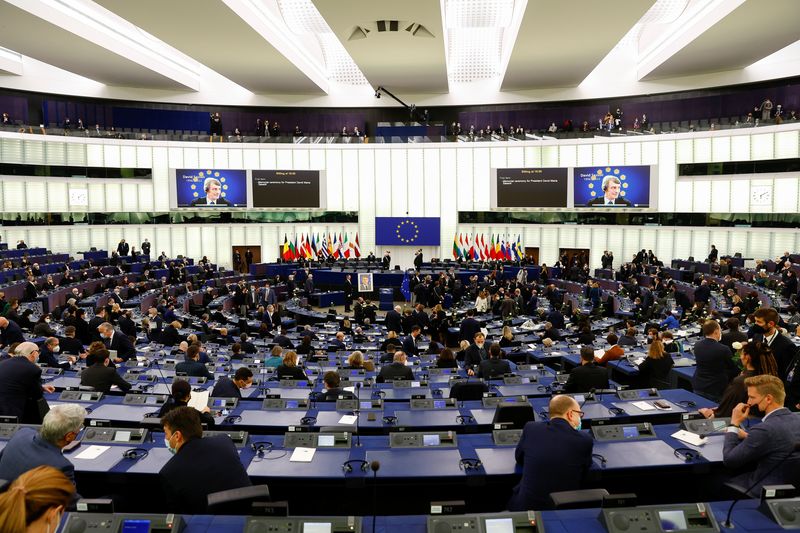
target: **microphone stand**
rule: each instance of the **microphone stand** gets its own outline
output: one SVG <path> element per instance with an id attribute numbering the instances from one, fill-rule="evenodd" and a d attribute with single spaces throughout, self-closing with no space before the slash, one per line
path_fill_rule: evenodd
<path id="1" fill-rule="evenodd" d="M 372 531 L 375 532 L 375 528 L 377 509 L 377 473 L 380 468 L 380 462 L 374 459 L 370 464 L 370 468 L 373 473 L 373 506 L 372 527 Z"/>
<path id="2" fill-rule="evenodd" d="M 356 418 L 355 423 L 356 447 L 361 447 L 360 438 L 359 424 L 360 416 L 360 393 L 361 381 L 356 381 L 356 397 L 357 407 L 354 411 Z"/>

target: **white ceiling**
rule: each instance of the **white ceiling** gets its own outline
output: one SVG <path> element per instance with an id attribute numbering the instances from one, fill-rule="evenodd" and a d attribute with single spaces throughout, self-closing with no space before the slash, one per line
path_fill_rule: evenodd
<path id="1" fill-rule="evenodd" d="M 9 49 L 0 53 L 0 87 L 56 93 L 169 102 L 246 105 L 370 106 L 396 105 L 388 98 L 375 101 L 372 88 L 381 85 L 409 102 L 421 105 L 446 105 L 588 98 L 688 89 L 800 75 L 799 0 L 767 0 L 425 0 L 55 0 L 0 0 L 0 47 Z M 454 83 L 453 64 L 448 64 L 448 45 L 443 12 L 447 2 L 469 2 L 474 5 L 513 6 L 519 17 L 512 23 L 495 83 Z M 325 48 L 323 34 L 336 37 L 357 76 L 348 77 L 368 82 L 352 87 L 333 75 L 331 48 Z M 671 24 L 636 25 L 651 8 L 663 7 L 665 1 L 680 7 L 686 17 Z M 287 5 L 298 14 L 318 10 L 317 20 L 305 24 L 313 33 L 298 33 L 298 20 L 287 20 Z M 624 50 L 619 42 L 635 27 L 648 39 Z M 378 21 L 398 21 L 398 31 L 379 31 Z M 360 28 L 370 30 L 360 39 L 350 38 Z M 705 9 L 703 17 L 687 17 Z M 750 67 L 770 63 L 770 68 Z"/>

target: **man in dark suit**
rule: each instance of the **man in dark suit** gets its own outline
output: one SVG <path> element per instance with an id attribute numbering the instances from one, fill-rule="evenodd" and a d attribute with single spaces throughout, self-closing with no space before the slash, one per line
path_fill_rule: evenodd
<path id="1" fill-rule="evenodd" d="M 595 364 L 594 349 L 590 346 L 583 346 L 580 351 L 581 365 L 573 369 L 570 373 L 564 391 L 568 393 L 579 393 L 588 392 L 593 389 L 607 389 L 609 386 L 608 369 Z"/>
<path id="2" fill-rule="evenodd" d="M 708 304 L 710 299 L 711 293 L 711 289 L 709 285 L 707 280 L 703 279 L 700 284 L 694 291 L 694 299 L 695 303 L 700 302 L 706 305 Z"/>
<path id="3" fill-rule="evenodd" d="M 95 311 L 94 317 L 88 322 L 88 333 L 89 339 L 80 339 L 83 341 L 87 340 L 91 342 L 103 340 L 99 330 L 99 326 L 107 321 L 107 312 L 105 307 L 98 307 Z M 80 334 L 76 328 L 76 332 L 80 337 Z"/>
<path id="4" fill-rule="evenodd" d="M 7 347 L 15 343 L 20 343 L 25 341 L 22 331 L 17 323 L 4 317 L 0 317 L 0 343 L 3 347 Z"/>
<path id="5" fill-rule="evenodd" d="M 549 422 L 528 422 L 525 426 L 521 437 L 515 451 L 516 462 L 522 466 L 522 477 L 519 484 L 513 490 L 508 506 L 509 511 L 519 511 L 531 509 L 545 509 L 553 506 L 548 494 L 555 492 L 579 489 L 584 478 L 592 462 L 593 441 L 588 434 L 580 431 L 582 414 L 579 404 L 571 397 L 563 395 L 556 395 L 549 401 Z"/>
<path id="6" fill-rule="evenodd" d="M 108 305 L 111 305 L 112 303 L 116 303 L 121 305 L 124 301 L 121 294 L 121 287 L 115 287 L 114 291 L 111 292 L 108 298 Z"/>
<path id="7" fill-rule="evenodd" d="M 127 256 L 129 252 L 129 245 L 124 239 L 120 239 L 122 240 L 118 243 L 117 251 L 120 256 Z"/>
<path id="8" fill-rule="evenodd" d="M 217 205 L 222 206 L 229 206 L 232 204 L 221 195 L 222 189 L 222 184 L 217 178 L 209 177 L 204 180 L 204 191 L 207 196 L 203 197 L 197 198 L 190 203 L 190 206 L 213 206 Z"/>
<path id="9" fill-rule="evenodd" d="M 501 377 L 505 374 L 512 372 L 511 367 L 508 361 L 502 358 L 502 350 L 499 344 L 492 344 L 489 349 L 489 355 L 488 359 L 481 361 L 478 366 L 477 375 L 479 378 L 490 379 Z"/>
<path id="10" fill-rule="evenodd" d="M 474 339 L 475 334 L 481 330 L 480 323 L 475 318 L 476 312 L 474 308 L 468 310 L 466 318 L 461 322 L 459 338 L 470 342 Z"/>
<path id="11" fill-rule="evenodd" d="M 614 206 L 631 206 L 631 202 L 620 196 L 621 190 L 621 182 L 618 177 L 611 175 L 606 175 L 601 182 L 601 186 L 604 196 L 593 199 L 586 204 L 589 206 L 601 206 L 605 205 Z"/>
<path id="12" fill-rule="evenodd" d="M 59 338 L 60 353 L 79 355 L 85 351 L 83 345 L 79 340 L 75 338 L 76 332 L 76 328 L 73 326 L 67 326 L 64 330 L 64 336 Z"/>
<path id="13" fill-rule="evenodd" d="M 356 398 L 354 394 L 341 388 L 340 387 L 340 377 L 338 373 L 334 371 L 328 371 L 323 375 L 324 390 L 317 394 L 316 401 L 321 401 L 325 402 L 330 401 L 336 401 L 341 397 L 347 399 L 351 399 Z"/>
<path id="14" fill-rule="evenodd" d="M 391 267 L 391 255 L 390 251 L 386 251 L 382 259 L 382 266 L 383 270 L 389 270 Z"/>
<path id="15" fill-rule="evenodd" d="M 23 301 L 29 302 L 35 300 L 38 296 L 38 289 L 35 283 L 35 278 L 32 276 L 28 276 L 24 288 Z"/>
<path id="16" fill-rule="evenodd" d="M 771 349 L 774 355 L 778 371 L 778 375 L 781 379 L 786 380 L 788 367 L 792 362 L 798 352 L 797 348 L 791 340 L 780 332 L 777 325 L 780 320 L 778 312 L 773 308 L 769 308 L 761 307 L 754 314 L 754 325 L 750 330 L 753 335 L 753 340 L 767 344 Z"/>
<path id="17" fill-rule="evenodd" d="M 418 346 L 419 338 L 421 333 L 421 329 L 419 325 L 416 325 L 412 327 L 410 335 L 406 336 L 402 344 L 402 349 L 408 354 L 415 356 L 419 355 L 419 350 Z"/>
<path id="18" fill-rule="evenodd" d="M 167 413 L 161 420 L 165 433 L 165 442 L 168 448 L 174 455 L 164 466 L 159 473 L 160 483 L 165 495 L 168 512 L 195 514 L 205 514 L 207 509 L 207 499 L 209 494 L 221 491 L 251 486 L 251 482 L 240 460 L 236 448 L 230 438 L 225 435 L 204 438 L 199 413 L 191 407 L 178 407 Z"/>
<path id="19" fill-rule="evenodd" d="M 344 288 L 343 287 L 344 295 L 344 311 L 349 313 L 351 310 L 352 300 L 353 302 L 354 288 L 351 279 L 351 275 L 347 274 L 345 277 Z"/>
<path id="20" fill-rule="evenodd" d="M 340 331 L 336 333 L 334 338 L 330 340 L 328 347 L 328 351 L 337 351 L 346 350 L 346 346 L 344 340 L 345 337 L 344 332 Z"/>
<path id="21" fill-rule="evenodd" d="M 81 373 L 80 385 L 92 387 L 97 391 L 108 393 L 113 385 L 117 386 L 124 392 L 128 392 L 133 386 L 124 380 L 117 372 L 115 368 L 109 367 L 109 355 L 108 350 L 100 350 L 95 353 L 94 364 L 84 369 Z"/>
<path id="22" fill-rule="evenodd" d="M 116 357 L 113 362 L 116 363 L 121 363 L 135 357 L 136 353 L 132 341 L 125 335 L 121 332 L 114 329 L 110 323 L 105 322 L 97 328 L 106 346 L 110 351 L 116 351 Z"/>
<path id="23" fill-rule="evenodd" d="M 55 368 L 61 368 L 66 370 L 70 368 L 72 363 L 77 362 L 77 357 L 68 357 L 68 360 L 64 361 L 59 361 L 56 354 L 60 353 L 60 340 L 56 337 L 49 337 L 40 345 L 39 364 L 43 364 Z"/>
<path id="24" fill-rule="evenodd" d="M 83 407 L 76 404 L 60 404 L 53 406 L 45 416 L 39 431 L 29 427 L 23 427 L 17 430 L 0 454 L 0 479 L 13 480 L 25 472 L 39 466 L 50 466 L 59 470 L 75 485 L 74 465 L 61 453 L 63 448 L 74 441 L 83 427 L 86 411 Z"/>
<path id="25" fill-rule="evenodd" d="M 274 289 L 272 289 L 268 281 L 259 291 L 258 304 L 261 305 L 273 305 L 277 304 L 277 296 Z"/>
<path id="26" fill-rule="evenodd" d="M 143 254 L 147 256 L 149 256 L 151 249 L 151 244 L 147 238 L 145 238 L 141 245 L 141 249 Z"/>
<path id="27" fill-rule="evenodd" d="M 723 450 L 723 464 L 730 469 L 747 471 L 733 478 L 732 482 L 743 490 L 749 489 L 748 496 L 755 498 L 760 497 L 762 486 L 792 483 L 800 472 L 800 452 L 797 444 L 800 440 L 800 419 L 784 407 L 785 393 L 782 381 L 775 376 L 764 374 L 746 378 L 744 383 L 747 388 L 748 403 L 740 403 L 732 410 L 731 425 L 727 428 Z M 763 416 L 760 424 L 754 425 L 747 432 L 740 427 L 748 416 Z"/>
<path id="28" fill-rule="evenodd" d="M 42 386 L 41 381 L 41 369 L 35 364 L 38 358 L 39 352 L 38 346 L 31 342 L 23 342 L 18 345 L 13 357 L 4 361 L 0 362 L 0 415 L 16 416 L 21 423 L 39 423 L 41 419 L 33 415 L 36 402 L 43 398 L 43 391 L 54 392 L 55 388 L 50 385 Z"/>
<path id="29" fill-rule="evenodd" d="M 677 306 L 681 308 L 683 317 L 692 309 L 692 304 L 688 296 L 683 292 L 678 289 L 676 285 L 672 285 L 673 294 Z"/>
<path id="30" fill-rule="evenodd" d="M 743 342 L 747 341 L 747 334 L 744 332 L 739 330 L 740 323 L 739 318 L 733 317 L 728 319 L 725 323 L 727 330 L 721 337 L 721 343 L 732 350 L 732 344 L 735 342 Z"/>
<path id="31" fill-rule="evenodd" d="M 239 343 L 243 352 L 247 354 L 253 354 L 257 353 L 257 350 L 253 343 L 250 342 L 247 333 L 241 333 Z"/>
<path id="32" fill-rule="evenodd" d="M 309 273 L 304 283 L 304 289 L 306 293 L 307 296 L 312 294 L 314 291 L 314 287 L 313 274 Z"/>
<path id="33" fill-rule="evenodd" d="M 719 342 L 721 338 L 721 328 L 715 320 L 707 320 L 702 327 L 703 339 L 695 343 L 693 350 L 696 361 L 696 368 L 693 380 L 693 392 L 718 402 L 730 380 L 738 374 L 738 370 L 732 360 L 732 351 Z"/>
<path id="34" fill-rule="evenodd" d="M 137 329 L 136 325 L 132 319 L 132 311 L 128 310 L 122 314 L 118 320 L 118 325 L 121 332 L 127 336 L 131 336 L 135 337 L 137 333 Z"/>
<path id="35" fill-rule="evenodd" d="M 185 361 L 178 363 L 175 368 L 176 373 L 182 373 L 192 377 L 204 377 L 209 381 L 214 379 L 214 376 L 209 371 L 206 366 L 199 362 L 200 347 L 196 344 L 192 344 L 187 349 L 185 357 Z"/>
<path id="36" fill-rule="evenodd" d="M 707 260 L 707 262 L 712 263 L 716 262 L 718 258 L 718 251 L 715 246 L 712 243 L 711 248 Z"/>
<path id="37" fill-rule="evenodd" d="M 419 249 L 415 254 L 415 256 L 413 261 L 414 267 L 415 265 L 415 270 L 419 271 L 421 269 L 423 262 L 423 254 L 422 249 Z"/>
<path id="38" fill-rule="evenodd" d="M 287 335 L 288 332 L 285 326 L 281 326 L 280 330 L 280 334 L 276 335 L 273 339 L 274 344 L 280 346 L 285 349 L 294 349 L 294 345 Z"/>
<path id="39" fill-rule="evenodd" d="M 478 365 L 484 360 L 488 358 L 488 354 L 485 345 L 485 336 L 480 330 L 473 336 L 473 343 L 465 350 L 464 359 L 464 367 L 467 371 L 468 375 L 474 375 Z"/>
<path id="40" fill-rule="evenodd" d="M 233 380 L 224 375 L 217 380 L 211 394 L 212 397 L 218 397 L 229 398 L 227 397 L 241 398 L 241 394 L 240 390 L 249 388 L 253 382 L 253 373 L 248 367 L 240 367 L 234 375 Z"/>
<path id="41" fill-rule="evenodd" d="M 385 319 L 385 323 L 387 330 L 394 331 L 399 334 L 403 333 L 402 322 L 402 317 L 401 312 L 402 308 L 399 306 L 395 306 L 394 308 L 386 313 Z"/>
<path id="42" fill-rule="evenodd" d="M 382 367 L 377 377 L 376 381 L 379 383 L 383 383 L 387 381 L 400 380 L 413 380 L 413 371 L 406 365 L 407 357 L 405 353 L 401 351 L 396 351 L 393 357 L 393 362 Z"/>

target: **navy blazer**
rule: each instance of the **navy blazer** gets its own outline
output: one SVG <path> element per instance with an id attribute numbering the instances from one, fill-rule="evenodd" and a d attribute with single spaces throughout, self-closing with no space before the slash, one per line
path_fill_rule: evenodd
<path id="1" fill-rule="evenodd" d="M 188 376 L 193 377 L 205 377 L 209 381 L 214 379 L 214 375 L 210 373 L 206 366 L 198 361 L 191 360 L 189 361 L 185 361 L 178 363 L 175 367 L 175 372 L 184 373 Z"/>
<path id="2" fill-rule="evenodd" d="M 470 343 L 474 343 L 474 337 L 477 332 L 481 331 L 481 326 L 479 322 L 475 319 L 471 317 L 467 317 L 461 322 L 459 335 L 461 340 L 465 340 Z"/>
<path id="3" fill-rule="evenodd" d="M 172 513 L 205 514 L 207 507 L 207 498 L 209 494 L 225 490 L 246 487 L 252 484 L 240 460 L 236 449 L 231 439 L 226 435 L 212 437 L 196 438 L 186 442 L 170 460 L 164 465 L 159 474 L 162 488 L 165 494 L 168 511 Z"/>
<path id="4" fill-rule="evenodd" d="M 235 398 L 241 398 L 241 394 L 240 390 L 230 378 L 226 376 L 221 376 L 216 382 L 211 393 L 211 397 L 226 398 L 234 397 Z"/>
<path id="5" fill-rule="evenodd" d="M 115 329 L 111 340 L 104 339 L 104 342 L 110 351 L 112 350 L 117 352 L 117 357 L 126 361 L 131 358 L 135 358 L 136 353 L 133 344 L 129 338 L 120 331 Z"/>
<path id="6" fill-rule="evenodd" d="M 800 451 L 796 448 L 800 442 L 800 417 L 783 407 L 774 411 L 761 423 L 752 427 L 745 439 L 740 439 L 736 433 L 726 432 L 723 451 L 723 462 L 726 467 L 735 469 L 748 468 L 747 472 L 735 476 L 732 481 L 744 490 L 750 488 L 753 483 L 764 477 L 748 494 L 755 498 L 759 497 L 762 485 L 769 485 L 793 483 L 800 472 Z M 776 466 L 782 461 L 782 466 Z"/>
<path id="7" fill-rule="evenodd" d="M 112 385 L 116 385 L 124 392 L 128 392 L 133 386 L 124 380 L 119 374 L 114 367 L 107 366 L 101 362 L 99 362 L 87 367 L 81 372 L 80 381 L 80 385 L 93 387 L 97 391 L 108 393 Z"/>
<path id="8" fill-rule="evenodd" d="M 4 329 L 0 330 L 0 339 L 5 347 L 18 342 L 24 342 L 25 340 L 22 330 L 17 323 L 12 320 L 8 320 L 8 326 Z"/>
<path id="9" fill-rule="evenodd" d="M 738 369 L 733 362 L 731 349 L 711 338 L 705 338 L 695 343 L 693 350 L 697 364 L 695 374 L 692 382 L 694 391 L 707 397 L 719 400 L 728 384 L 738 373 Z"/>
<path id="10" fill-rule="evenodd" d="M 376 379 L 377 383 L 383 383 L 388 380 L 390 381 L 395 380 L 414 380 L 413 372 L 411 368 L 399 362 L 393 362 L 383 366 L 380 371 Z"/>
<path id="11" fill-rule="evenodd" d="M 0 479 L 12 481 L 27 471 L 36 467 L 44 465 L 53 467 L 60 470 L 75 484 L 74 467 L 70 461 L 64 457 L 61 450 L 52 444 L 44 440 L 34 428 L 22 427 L 14 435 L 0 454 Z"/>
<path id="12" fill-rule="evenodd" d="M 41 378 L 41 369 L 24 357 L 13 357 L 0 363 L 0 415 L 17 416 L 20 422 L 27 422 L 40 423 L 40 420 L 25 421 L 26 405 L 31 410 L 34 403 L 43 397 Z"/>
<path id="13" fill-rule="evenodd" d="M 385 323 L 387 330 L 392 330 L 399 334 L 403 333 L 402 322 L 402 315 L 398 312 L 393 309 L 386 313 L 385 319 Z"/>
<path id="14" fill-rule="evenodd" d="M 508 505 L 509 511 L 520 511 L 532 509 L 544 509 L 553 507 L 548 494 L 554 492 L 579 489 L 583 479 L 592 463 L 593 440 L 587 433 L 575 430 L 565 419 L 556 418 L 548 422 L 528 422 L 525 426 L 521 437 L 515 451 L 516 462 L 522 467 L 522 477 L 519 484 L 512 490 L 512 496 Z"/>
<path id="15" fill-rule="evenodd" d="M 413 335 L 409 335 L 402 341 L 402 348 L 405 353 L 409 356 L 415 356 L 419 355 L 419 349 L 414 339 Z M 416 337 L 419 341 L 420 336 Z"/>

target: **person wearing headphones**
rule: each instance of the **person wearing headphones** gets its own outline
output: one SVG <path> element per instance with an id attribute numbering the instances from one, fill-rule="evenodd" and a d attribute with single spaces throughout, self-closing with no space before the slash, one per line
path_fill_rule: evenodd
<path id="1" fill-rule="evenodd" d="M 587 206 L 631 206 L 631 202 L 630 202 L 621 196 L 621 182 L 619 178 L 613 175 L 606 175 L 603 179 L 601 185 L 603 196 L 594 199 L 587 203 Z"/>

